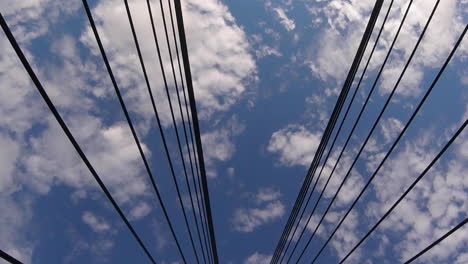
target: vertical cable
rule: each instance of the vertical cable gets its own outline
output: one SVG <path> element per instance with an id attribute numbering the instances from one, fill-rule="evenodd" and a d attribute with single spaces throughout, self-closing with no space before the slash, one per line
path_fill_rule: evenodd
<path id="1" fill-rule="evenodd" d="M 189 109 L 187 101 L 184 82 L 180 59 L 178 45 L 175 30 L 171 0 L 167 0 L 168 4 L 173 38 L 178 67 L 184 99 L 185 110 L 189 126 L 190 138 L 191 138 L 190 142 L 192 147 L 193 155 L 193 161 L 196 167 L 196 177 L 195 177 L 192 160 L 192 155 L 190 151 L 190 145 L 187 136 L 185 125 L 184 126 L 185 139 L 186 139 L 192 173 L 192 180 L 195 187 L 196 198 L 198 209 L 200 216 L 200 223 L 202 227 L 202 231 L 204 236 L 204 240 L 206 248 L 206 253 L 208 256 L 210 264 L 212 261 L 212 257 L 211 250 L 207 247 L 211 247 L 208 242 L 209 239 L 206 232 L 207 226 L 205 230 L 205 225 L 207 225 L 206 218 L 206 212 L 200 203 L 200 197 L 199 197 L 202 193 L 200 181 L 201 181 L 197 160 L 192 130 L 192 124 L 190 120 L 190 115 L 188 109 Z M 179 98 L 179 105 L 181 104 Z M 182 112 L 181 114 L 182 118 L 183 116 Z"/>
<path id="2" fill-rule="evenodd" d="M 180 0 L 175 0 L 175 10 L 182 55 L 185 73 L 187 89 L 189 96 L 189 100 L 192 116 L 192 121 L 193 123 L 199 161 L 199 165 L 201 174 L 202 184 L 208 223 L 212 250 L 215 264 L 219 263 L 212 216 L 210 202 L 206 172 L 205 168 L 202 144 L 200 135 L 200 131 L 196 106 L 191 73 L 186 39 L 181 4 Z"/>
<path id="3" fill-rule="evenodd" d="M 185 209 L 180 191 L 177 180 L 175 176 L 173 165 L 170 157 L 166 141 L 165 140 L 164 133 L 160 122 L 158 113 L 152 92 L 149 80 L 144 62 L 142 56 L 133 21 L 128 3 L 128 0 L 124 0 L 125 6 L 131 29 L 136 48 L 146 84 L 150 97 L 153 109 L 156 117 L 163 141 L 164 146 L 170 167 L 178 198 L 179 203 L 182 209 L 185 225 L 187 229 L 189 236 L 192 248 L 198 264 L 199 263 L 198 256 L 193 239 L 192 233 L 189 225 Z M 165 77 L 164 71 L 162 68 L 163 78 L 167 88 L 167 83 Z M 174 113 L 171 110 L 172 118 Z"/>

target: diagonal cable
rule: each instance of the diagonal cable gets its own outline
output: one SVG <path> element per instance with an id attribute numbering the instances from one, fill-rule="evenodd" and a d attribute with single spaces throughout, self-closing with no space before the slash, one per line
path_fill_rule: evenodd
<path id="1" fill-rule="evenodd" d="M 404 263 L 407 264 L 411 263 L 415 260 L 435 246 L 451 235 L 456 231 L 462 227 L 468 222 L 468 218 L 465 218 L 463 221 L 449 231 L 441 237 L 432 243 L 427 247 L 417 254 L 407 261 Z"/>
<path id="2" fill-rule="evenodd" d="M 411 0 L 407 8 L 397 31 L 391 45 L 381 66 L 378 73 L 376 78 L 368 95 L 357 117 L 345 143 L 325 184 L 323 187 L 318 199 L 315 204 L 309 216 L 303 229 L 302 230 L 298 240 L 294 247 L 292 252 L 288 260 L 288 263 L 293 255 L 298 245 L 300 240 L 304 234 L 307 227 L 314 213 L 325 190 L 329 183 L 338 164 L 347 146 L 350 141 L 354 131 L 356 128 L 359 122 L 375 89 L 377 83 L 381 75 L 391 53 L 400 33 L 402 27 L 406 19 L 408 13 L 412 5 L 413 0 Z M 323 164 L 322 171 L 325 165 Z"/>
<path id="3" fill-rule="evenodd" d="M 344 185 L 359 157 L 373 133 L 392 98 L 407 69 L 419 46 L 421 42 L 437 8 L 441 0 L 437 0 L 437 1 L 425 25 L 423 30 L 404 67 L 395 85 L 387 99 L 377 118 L 357 154 L 349 169 L 343 179 L 341 183 L 330 202 L 328 206 L 316 227 L 313 232 L 301 254 L 298 260 L 302 257 L 313 238 L 316 232 L 320 226 L 326 216 L 332 205 L 334 201 Z M 343 152 L 339 155 L 341 156 Z"/>
<path id="4" fill-rule="evenodd" d="M 317 259 L 320 254 L 332 238 L 356 204 L 377 174 L 396 146 L 416 116 L 422 106 L 423 105 L 435 86 L 452 58 L 455 52 L 459 46 L 466 32 L 467 28 L 466 26 L 465 29 L 458 40 L 445 62 L 436 77 L 416 108 L 412 115 L 399 135 L 394 142 L 385 156 L 377 167 L 375 171 L 369 179 L 365 186 L 363 188 L 339 223 L 325 243 L 314 258 L 312 264 Z"/>
<path id="5" fill-rule="evenodd" d="M 351 107 L 353 103 L 369 65 L 382 33 L 385 26 L 386 22 L 394 1 L 392 0 L 385 15 L 384 19 L 377 36 L 369 56 L 363 71 L 361 74 L 359 81 L 349 103 L 339 127 L 337 131 L 330 147 L 327 155 L 322 165 L 321 169 L 309 195 L 305 205 L 302 211 L 298 221 L 291 236 L 289 237 L 294 238 L 294 237 L 302 219 L 308 205 L 311 200 L 313 194 L 317 184 L 321 176 L 325 166 L 332 152 L 333 148 L 335 144 L 348 115 Z M 288 238 L 288 243 L 283 255 L 279 262 L 281 263 L 286 255 L 292 240 Z M 299 237 L 298 241 L 301 239 Z"/>
<path id="6" fill-rule="evenodd" d="M 23 264 L 23 263 L 7 253 L 2 250 L 0 250 L 0 258 L 1 258 L 8 262 L 12 264 Z"/>
<path id="7" fill-rule="evenodd" d="M 286 225 L 276 247 L 271 263 L 276 263 L 280 255 L 286 241 L 286 238 L 289 234 L 299 211 L 302 206 L 303 201 L 307 193 L 315 171 L 321 159 L 324 150 L 328 142 L 330 136 L 333 130 L 346 98 L 366 48 L 382 6 L 383 0 L 376 2 L 357 51 L 338 99 L 320 142 L 313 160 L 294 204 L 293 208 Z"/>
<path id="8" fill-rule="evenodd" d="M 126 217 L 123 212 L 114 199 L 100 177 L 99 176 L 83 151 L 59 113 L 55 106 L 50 99 L 47 93 L 38 79 L 15 39 L 1 13 L 0 14 L 0 24 L 6 35 L 10 43 L 14 49 L 22 63 L 36 87 L 47 105 L 69 140 L 91 173 L 98 184 L 121 218 L 149 259 L 152 263 L 156 264 L 156 262 Z"/>

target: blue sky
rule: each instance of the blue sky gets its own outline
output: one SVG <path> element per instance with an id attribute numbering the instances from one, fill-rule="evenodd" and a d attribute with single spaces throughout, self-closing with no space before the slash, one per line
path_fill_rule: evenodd
<path id="1" fill-rule="evenodd" d="M 183 4 L 191 66 L 204 146 L 214 224 L 221 263 L 268 263 L 281 233 L 350 66 L 374 3 L 370 0 L 251 1 L 183 0 Z M 106 199 L 39 96 L 3 33 L 0 41 L 0 248 L 27 263 L 147 263 L 145 256 Z M 160 208 L 150 188 L 146 173 L 110 82 L 81 2 L 41 0 L 19 1 L 8 0 L 0 2 L 0 9 L 44 86 L 93 164 L 159 263 L 181 263 Z M 369 189 L 320 258 L 319 263 L 335 262 L 342 258 L 421 172 L 468 116 L 468 45 L 465 39 L 444 74 L 411 126 Z M 406 260 L 464 219 L 468 210 L 468 135 L 466 130 L 406 199 L 347 262 L 354 263 L 393 263 Z M 306 254 L 304 260 L 313 257 L 359 192 L 407 121 L 442 65 L 468 20 L 468 3 L 463 0 L 443 0 L 421 45 L 374 134 Z M 144 146 L 178 236 L 189 259 L 193 259 L 181 212 L 140 67 L 123 3 L 119 0 L 89 1 L 118 83 Z M 415 0 L 405 25 L 365 113 L 311 222 L 307 227 L 306 238 L 311 234 L 387 98 L 427 19 L 436 0 Z M 186 206 L 190 205 L 153 40 L 145 0 L 131 0 L 130 4 L 145 61 L 183 193 Z M 375 78 L 409 1 L 396 0 L 351 112 L 318 186 L 320 190 L 338 155 Z M 464 227 L 420 259 L 420 263 L 468 263 L 468 229 Z M 385 1 L 363 61 L 367 58 L 390 1 Z M 163 39 L 162 21 L 158 2 L 153 1 L 158 36 Z M 172 101 L 176 100 L 168 55 L 162 55 L 172 93 Z M 181 118 L 176 110 L 176 118 L 181 128 Z M 167 52 L 167 44 L 161 41 L 162 49 Z"/>

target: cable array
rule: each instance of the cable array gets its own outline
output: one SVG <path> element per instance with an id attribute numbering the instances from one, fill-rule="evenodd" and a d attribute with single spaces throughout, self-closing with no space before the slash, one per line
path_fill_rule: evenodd
<path id="1" fill-rule="evenodd" d="M 351 139 L 355 134 L 355 130 L 358 125 L 370 99 L 375 89 L 404 24 L 414 0 L 410 0 L 388 51 L 369 92 L 353 125 L 329 175 L 320 192 L 317 200 L 307 218 L 304 222 L 302 220 L 313 195 L 320 178 L 335 145 L 336 140 L 342 131 L 343 124 L 348 116 L 349 111 L 354 101 L 356 93 L 360 86 L 388 17 L 394 1 L 391 1 L 381 27 L 377 35 L 376 39 L 356 88 L 353 94 L 330 147 L 324 161 L 323 161 L 321 170 L 316 178 L 303 209 L 298 219 L 296 219 L 299 211 L 302 206 L 302 199 L 309 190 L 315 169 L 309 169 L 285 228 L 274 253 L 271 263 L 282 263 L 286 257 L 293 239 L 295 238 L 295 244 L 287 259 L 286 263 L 291 262 L 295 252 L 298 247 L 326 189 Z M 367 136 L 358 151 L 350 167 L 344 176 L 338 188 L 332 197 L 318 223 L 294 263 L 299 263 L 326 216 L 350 175 L 353 168 L 370 139 L 386 109 L 389 104 L 420 45 L 425 34 L 439 5 L 440 0 L 437 0 L 406 63 L 386 101 Z M 339 228 L 373 180 L 408 128 L 440 78 L 461 42 L 466 32 L 466 27 L 454 46 L 450 54 L 424 96 L 399 135 L 392 145 L 389 150 L 372 175 L 337 226 L 310 262 L 315 263 L 318 258 Z M 318 147 L 310 168 L 318 164 L 316 156 L 321 156 L 323 150 Z M 374 227 L 366 236 L 340 263 L 344 262 L 349 256 L 377 226 Z M 326 130 L 321 140 L 328 140 L 328 136 L 332 133 Z M 302 226 L 301 231 L 297 239 L 295 237 L 300 225 Z M 341 115 L 333 112 L 329 123 L 335 115 Z M 459 131 L 463 130 L 464 126 L 461 127 Z M 443 153 L 446 149 L 445 147 L 441 152 Z M 292 226 L 295 226 L 291 234 Z M 450 143 L 454 141 L 454 137 Z M 338 101 L 337 104 L 342 102 Z M 401 198 L 398 203 L 403 199 Z"/>
<path id="2" fill-rule="evenodd" d="M 172 180 L 183 217 L 184 235 L 188 235 L 188 239 L 182 239 L 182 228 L 177 228 L 173 222 L 174 216 L 170 216 L 151 166 L 144 151 L 133 121 L 111 66 L 87 0 L 82 0 L 83 6 L 109 77 L 139 153 L 158 205 L 159 205 L 183 263 L 219 263 L 215 233 L 197 109 L 181 2 L 180 0 L 167 0 L 168 11 L 163 4 L 163 0 L 159 0 L 159 6 L 164 33 L 162 46 L 156 29 L 159 25 L 154 16 L 152 2 L 145 0 L 151 25 L 152 35 L 163 86 L 171 117 L 171 125 L 176 139 L 178 156 L 181 161 L 180 176 L 168 145 L 169 133 L 162 124 L 158 107 L 163 100 L 155 95 L 144 55 L 141 48 L 128 0 L 123 1 L 141 71 L 158 129 Z M 355 131 L 360 123 L 390 57 L 413 4 L 413 0 L 409 0 L 402 18 L 384 59 L 347 136 L 331 171 L 319 192 L 316 189 L 346 123 L 352 106 L 366 74 L 394 4 L 394 0 L 390 2 L 356 86 L 350 98 L 344 114 L 342 112 L 381 12 L 385 0 L 376 0 L 350 68 L 320 141 L 277 244 L 270 263 L 298 263 L 302 260 L 310 245 L 368 143 L 398 88 L 421 44 L 435 14 L 439 7 L 440 0 L 436 1 L 390 93 L 346 172 L 315 227 L 296 258 L 295 254 L 304 238 L 308 227 L 341 160 L 351 141 L 356 135 Z M 0 12 L 0 24 L 8 40 L 43 100 L 105 196 L 130 232 L 147 259 L 153 264 L 157 263 L 149 249 L 126 216 L 80 146 L 46 91 L 16 40 L 2 14 Z M 406 123 L 374 171 L 333 230 L 309 262 L 315 263 L 319 258 L 383 167 L 385 163 L 396 148 L 436 86 L 462 42 L 468 29 L 468 24 L 465 27 L 433 80 Z M 344 263 L 358 249 L 428 173 L 464 130 L 468 124 L 467 118 L 427 166 L 381 217 L 338 263 Z M 417 259 L 468 223 L 466 218 L 404 263 L 411 263 Z M 0 249 L 0 258 L 10 263 L 23 263 Z M 188 215 L 186 206 L 183 201 L 183 192 L 186 186 L 192 213 Z M 165 45 L 170 63 L 170 69 L 166 69 L 163 56 Z M 318 196 L 310 211 L 308 210 L 315 192 Z M 190 245 L 189 254 L 181 241 L 188 241 Z M 183 177 L 185 185 L 178 182 L 178 176 Z M 335 127 L 339 119 L 341 120 L 335 133 Z M 322 157 L 328 149 L 323 162 Z M 315 175 L 321 164 L 319 174 Z M 334 136 L 329 147 L 329 140 Z M 299 231 L 297 240 L 293 241 Z M 170 79 L 174 85 L 170 86 Z"/>
<path id="3" fill-rule="evenodd" d="M 345 82 L 342 90 L 332 113 L 332 115 L 327 125 L 312 162 L 295 203 L 292 211 L 275 250 L 271 263 L 277 263 L 285 244 L 289 234 L 304 200 L 305 196 L 308 191 L 316 169 L 321 159 L 321 157 L 330 137 L 342 108 L 361 60 L 363 56 L 369 40 L 382 6 L 383 1 L 376 1 L 375 5 L 360 44 Z"/>
<path id="4" fill-rule="evenodd" d="M 175 1 L 175 10 L 179 40 L 177 37 L 172 8 L 171 0 L 168 0 L 171 28 L 167 26 L 164 7 L 160 0 L 160 6 L 167 48 L 171 64 L 171 70 L 177 101 L 172 103 L 171 93 L 166 74 L 162 57 L 162 52 L 156 32 L 156 23 L 153 16 L 151 0 L 146 1 L 156 50 L 167 100 L 170 109 L 172 122 L 183 173 L 192 211 L 193 223 L 189 219 L 182 197 L 182 189 L 177 179 L 175 166 L 171 156 L 166 133 L 161 121 L 156 102 L 160 101 L 155 98 L 134 24 L 130 7 L 127 0 L 123 1 L 144 80 L 147 89 L 173 181 L 195 261 L 190 260 L 181 243 L 174 224 L 165 204 L 149 162 L 146 156 L 134 125 L 115 77 L 87 0 L 82 0 L 84 9 L 116 95 L 142 160 L 151 185 L 177 248 L 181 260 L 185 263 L 200 263 L 199 254 L 204 263 L 218 263 L 217 253 L 208 187 L 206 176 L 200 132 L 200 127 L 196 110 L 195 95 L 193 89 L 181 8 L 180 2 Z M 2 28 L 15 51 L 39 92 L 75 149 L 104 193 L 152 264 L 157 262 L 123 212 L 75 139 L 73 135 L 52 102 L 20 48 L 3 17 L 0 12 L 0 20 Z M 184 152 L 174 108 L 178 108 L 181 119 L 186 152 Z M 12 263 L 22 263 L 1 250 L 0 257 Z M 198 246 L 195 241 L 191 225 L 195 224 Z M 174 62 L 175 57 L 178 68 L 178 73 Z M 188 172 L 187 165 L 189 165 L 191 176 Z M 188 161 L 184 155 L 188 153 Z M 172 36 L 173 43 L 169 42 Z M 180 58 L 182 56 L 183 66 Z M 187 85 L 188 99 L 186 92 Z M 177 72 L 180 79 L 176 76 Z M 190 104 L 190 113 L 188 108 Z"/>

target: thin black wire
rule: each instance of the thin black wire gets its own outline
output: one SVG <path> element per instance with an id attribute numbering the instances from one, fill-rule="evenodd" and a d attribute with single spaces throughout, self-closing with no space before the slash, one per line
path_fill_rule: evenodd
<path id="1" fill-rule="evenodd" d="M 286 238 L 289 234 L 299 211 L 302 206 L 303 201 L 307 193 L 314 175 L 322 156 L 340 113 L 355 76 L 371 35 L 382 6 L 383 1 L 376 1 L 372 14 L 369 20 L 352 64 L 342 90 L 335 106 L 315 155 L 302 186 L 282 234 L 281 238 L 279 240 L 272 259 L 270 263 L 276 263 L 276 262 L 281 254 L 283 248 L 286 241 Z"/>
<path id="2" fill-rule="evenodd" d="M 377 45 L 386 23 L 389 14 L 394 1 L 392 0 L 389 6 L 386 14 L 371 51 L 363 71 L 361 75 L 358 83 L 346 110 L 345 114 L 341 121 L 340 125 L 336 133 L 327 155 L 323 163 L 322 167 L 310 193 L 303 209 L 299 218 L 302 219 L 306 209 L 311 199 L 317 184 L 321 176 L 325 166 L 332 152 L 334 146 L 340 133 L 346 119 L 348 115 L 355 98 L 360 87 L 363 79 L 371 60 Z M 292 239 L 290 239 L 284 252 L 284 253 L 279 262 L 281 263 L 286 255 L 289 248 L 291 244 Z M 291 237 L 293 239 L 300 224 L 300 220 L 299 219 Z"/>
<path id="3" fill-rule="evenodd" d="M 75 149 L 95 179 L 102 190 L 130 231 L 151 262 L 156 264 L 156 262 L 126 217 L 95 170 L 88 159 L 59 113 L 55 106 L 50 99 L 47 93 L 38 79 L 15 39 L 1 13 L 0 14 L 0 24 L 8 39 L 29 75 L 45 102 L 68 138 Z"/>
<path id="4" fill-rule="evenodd" d="M 343 180 L 334 195 L 332 199 L 320 220 L 317 226 L 312 234 L 300 256 L 299 259 L 301 258 L 324 219 L 331 207 L 333 203 L 350 174 L 353 168 L 360 156 L 367 143 L 378 124 L 389 103 L 392 98 L 408 67 L 412 59 L 424 36 L 427 29 L 438 6 L 441 0 L 438 0 L 435 5 L 427 22 L 417 42 L 396 83 L 386 102 L 369 133 L 367 136 L 358 153 L 345 176 L 344 176 Z"/>
<path id="5" fill-rule="evenodd" d="M 412 115 L 399 135 L 394 142 L 385 156 L 380 163 L 377 168 L 361 191 L 337 226 L 332 233 L 325 243 L 314 258 L 312 262 L 313 264 L 315 261 L 321 253 L 337 231 L 353 208 L 377 174 L 400 140 L 416 116 L 422 106 L 425 102 L 428 97 L 437 83 L 453 56 L 460 44 L 466 32 L 467 28 L 466 26 L 465 29 L 459 38 L 455 45 L 436 77 L 416 108 Z"/>
<path id="6" fill-rule="evenodd" d="M 407 264 L 408 264 L 412 262 L 428 251 L 433 247 L 440 243 L 441 242 L 446 238 L 463 226 L 468 222 L 468 218 L 464 218 L 466 219 L 460 223 L 434 242 L 423 250 L 417 254 L 409 260 L 404 263 Z"/>
<path id="7" fill-rule="evenodd" d="M 190 239 L 191 244 L 198 264 L 199 263 L 198 256 L 193 239 L 191 230 L 188 221 L 186 214 L 185 208 L 180 191 L 173 167 L 169 152 L 167 147 L 167 143 L 165 139 L 163 130 L 160 122 L 159 117 L 150 84 L 146 69 L 140 49 L 139 44 L 131 15 L 130 9 L 128 4 L 128 0 L 124 0 L 125 6 L 131 29 L 136 48 L 146 84 L 150 97 L 151 101 L 158 123 L 159 128 L 163 139 L 164 146 L 170 167 L 173 179 L 176 189 L 180 206 L 181 206 L 184 218 L 184 220 Z M 158 51 L 158 55 L 160 60 L 160 64 L 162 68 L 162 61 L 160 55 L 158 43 L 156 37 L 155 39 L 156 44 Z M 165 76 L 164 70 L 165 69 L 161 68 L 164 81 L 167 90 L 167 82 Z M 173 111 L 171 106 L 171 113 L 174 120 Z"/>
<path id="8" fill-rule="evenodd" d="M 97 42 L 103 59 L 106 66 L 107 70 L 120 104 L 130 128 L 135 141 L 143 161 L 152 185 L 162 209 L 166 220 L 169 226 L 172 235 L 176 243 L 179 253 L 184 261 L 185 263 L 185 257 L 183 253 L 179 242 L 176 235 L 167 211 L 158 188 L 156 184 L 151 170 L 145 154 L 141 146 L 140 141 L 137 135 L 132 121 L 130 117 L 126 106 L 119 89 L 114 75 L 102 43 L 93 18 L 92 14 L 88 5 L 87 0 L 83 0 L 84 7 L 86 11 L 90 24 Z"/>
<path id="9" fill-rule="evenodd" d="M 298 239 L 288 260 L 288 263 L 292 257 L 294 252 L 299 244 L 300 239 L 302 238 L 309 223 L 327 186 L 332 177 L 337 165 L 341 158 L 348 144 L 351 139 L 352 135 L 358 124 L 362 116 L 362 115 L 366 108 L 372 94 L 375 89 L 376 85 L 381 74 L 385 66 L 398 37 L 402 27 L 404 23 L 413 1 L 411 0 L 407 8 L 397 31 L 392 43 L 380 69 L 378 74 L 368 95 L 352 128 L 344 145 L 326 182 L 309 216 L 304 227 L 301 232 L 299 239 Z M 324 167 L 327 164 L 323 163 L 321 171 L 323 171 Z M 315 184 L 315 186 L 318 182 L 318 179 Z"/>
<path id="10" fill-rule="evenodd" d="M 190 137 L 190 142 L 192 147 L 193 155 L 193 161 L 195 164 L 197 177 L 195 177 L 192 160 L 192 155 L 190 151 L 190 146 L 188 142 L 186 130 L 184 125 L 185 140 L 186 139 L 190 162 L 192 173 L 192 178 L 196 193 L 196 198 L 199 214 L 200 214 L 202 230 L 204 236 L 205 246 L 207 252 L 208 258 L 210 263 L 212 263 L 212 253 L 210 249 L 209 250 L 210 245 L 208 241 L 207 231 L 208 227 L 204 225 L 207 225 L 206 216 L 206 212 L 201 205 L 199 195 L 202 195 L 200 180 L 201 181 L 197 160 L 192 130 L 192 124 L 190 120 L 189 107 L 188 107 L 183 76 L 180 59 L 177 39 L 176 36 L 172 10 L 171 0 L 168 0 L 169 11 L 174 43 L 175 45 L 175 51 L 177 59 L 177 63 L 181 82 L 184 99 L 185 108 L 187 119 L 189 125 Z"/>
<path id="11" fill-rule="evenodd" d="M 18 260 L 5 252 L 0 249 L 0 258 L 5 259 L 3 260 L 7 261 L 12 264 L 24 264 Z"/>
<path id="12" fill-rule="evenodd" d="M 392 206 L 379 220 L 366 234 L 347 254 L 339 263 L 343 263 L 367 238 L 386 218 L 406 196 L 415 186 L 425 175 L 432 167 L 445 152 L 459 135 L 464 129 L 468 123 L 468 118 L 462 125 L 453 136 L 426 168 L 411 185 L 400 197 Z"/>
<path id="13" fill-rule="evenodd" d="M 193 198 L 186 167 L 185 163 L 185 159 L 183 154 L 181 141 L 179 135 L 178 127 L 175 118 L 172 104 L 169 92 L 168 86 L 166 84 L 166 93 L 170 107 L 173 124 L 174 125 L 179 152 L 182 162 L 186 185 L 187 185 L 189 195 L 192 208 L 192 212 L 196 227 L 197 234 L 202 251 L 202 256 L 206 264 L 206 259 L 203 245 L 201 237 L 198 223 L 198 219 L 195 212 L 196 210 L 195 206 L 193 202 Z M 164 9 L 161 0 L 159 1 L 161 10 L 163 23 L 166 39 L 170 61 L 171 63 L 172 73 L 175 85 L 179 106 L 186 142 L 187 149 L 190 156 L 190 151 L 188 148 L 188 141 L 186 129 L 184 116 L 183 115 L 177 80 L 175 73 L 174 65 L 172 57 L 172 54 L 166 22 Z M 156 43 L 159 58 L 162 71 L 164 71 L 162 60 L 160 53 L 159 46 L 152 13 L 150 1 L 147 0 L 147 5 L 150 16 L 154 39 Z M 193 171 L 193 164 L 190 158 L 190 164 L 192 171 L 192 176 L 194 176 Z"/>
<path id="14" fill-rule="evenodd" d="M 175 0 L 175 10 L 182 55 L 186 79 L 188 93 L 194 132 L 196 141 L 199 165 L 201 176 L 203 190 L 203 194 L 207 216 L 207 218 L 209 229 L 211 246 L 213 254 L 214 263 L 218 264 L 219 260 L 217 250 L 214 227 L 211 210 L 208 186 L 204 161 L 202 142 L 201 141 L 199 124 L 194 93 L 189 59 L 183 19 L 182 9 L 180 0 Z"/>

